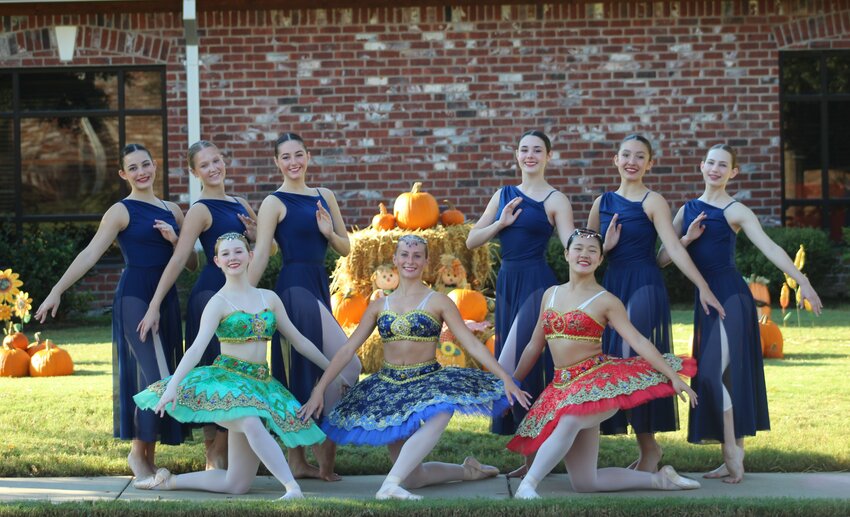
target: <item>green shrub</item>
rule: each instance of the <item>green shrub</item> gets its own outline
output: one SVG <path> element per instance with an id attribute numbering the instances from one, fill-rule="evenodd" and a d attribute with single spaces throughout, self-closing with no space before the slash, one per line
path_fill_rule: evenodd
<path id="1" fill-rule="evenodd" d="M 20 274 L 20 278 L 24 283 L 21 289 L 28 292 L 33 301 L 33 311 L 42 302 L 76 256 L 90 241 L 96 230 L 95 223 L 66 223 L 51 225 L 26 224 L 20 232 L 13 223 L 2 221 L 0 225 L 0 266 L 4 269 L 10 268 L 15 272 Z M 92 295 L 76 290 L 70 290 L 64 294 L 56 318 L 61 318 L 71 312 L 79 313 L 87 311 L 92 300 Z"/>

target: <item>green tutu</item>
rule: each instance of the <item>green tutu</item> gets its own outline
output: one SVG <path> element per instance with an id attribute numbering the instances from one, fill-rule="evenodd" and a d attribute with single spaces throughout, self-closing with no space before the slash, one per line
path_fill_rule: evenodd
<path id="1" fill-rule="evenodd" d="M 226 355 L 219 355 L 211 366 L 196 367 L 190 371 L 177 387 L 175 409 L 170 402 L 166 407 L 166 412 L 179 422 L 208 423 L 229 421 L 252 416 L 259 417 L 270 431 L 278 436 L 286 447 L 307 446 L 322 442 L 326 436 L 311 419 L 304 423 L 296 414 L 301 405 L 285 387 L 270 375 L 268 365 L 248 362 Z M 170 376 L 152 384 L 133 397 L 139 408 L 151 410 L 156 407 L 170 380 Z"/>

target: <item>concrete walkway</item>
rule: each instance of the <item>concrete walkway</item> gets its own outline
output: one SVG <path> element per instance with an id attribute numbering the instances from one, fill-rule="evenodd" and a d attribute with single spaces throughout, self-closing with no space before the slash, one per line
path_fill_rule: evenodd
<path id="1" fill-rule="evenodd" d="M 274 499 L 282 495 L 283 489 L 275 479 L 267 476 L 257 478 L 248 494 L 236 496 L 190 491 L 146 491 L 133 489 L 130 476 L 82 478 L 0 478 L 0 502 L 32 500 L 47 500 L 55 502 L 93 500 L 114 500 L 133 501 L 156 500 L 186 500 L 197 501 L 231 499 L 257 500 Z M 748 473 L 741 485 L 729 485 L 717 480 L 705 480 L 694 474 L 688 474 L 702 483 L 702 488 L 698 490 L 669 492 L 655 491 L 633 491 L 605 494 L 611 497 L 684 497 L 688 498 L 785 497 L 812 499 L 829 498 L 850 499 L 850 473 Z M 519 480 L 509 480 L 503 476 L 482 481 L 446 484 L 412 491 L 428 498 L 476 498 L 509 499 L 518 486 Z M 345 476 L 341 482 L 330 483 L 314 480 L 299 480 L 307 498 L 371 499 L 383 480 L 383 476 Z M 586 497 L 599 494 L 577 494 L 570 488 L 567 474 L 552 474 L 540 484 L 539 493 L 545 497 L 563 496 Z"/>

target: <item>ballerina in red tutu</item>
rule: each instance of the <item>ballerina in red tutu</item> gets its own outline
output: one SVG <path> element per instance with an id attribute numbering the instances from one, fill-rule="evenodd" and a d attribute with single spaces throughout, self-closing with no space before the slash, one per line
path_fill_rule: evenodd
<path id="1" fill-rule="evenodd" d="M 637 489 L 675 490 L 700 488 L 698 482 L 678 475 L 670 465 L 655 473 L 619 468 L 597 469 L 599 438 L 599 424 L 620 409 L 627 409 L 657 398 L 679 395 L 684 401 L 686 392 L 692 406 L 696 405 L 696 394 L 678 376 L 692 376 L 697 371 L 693 359 L 660 353 L 630 322 L 622 302 L 599 285 L 593 274 L 602 261 L 602 237 L 594 230 L 578 229 L 569 238 L 565 255 L 570 268 L 570 282 L 549 288 L 543 296 L 540 321 L 513 375 L 522 381 L 548 343 L 555 365 L 555 378 L 539 397 L 519 426 L 516 435 L 507 445 L 510 450 L 526 455 L 536 454 L 529 470 L 514 496 L 521 499 L 537 499 L 536 485 L 564 458 L 573 488 L 579 492 L 610 491 Z M 610 324 L 641 357 L 622 359 L 602 354 L 601 340 L 604 327 Z"/>

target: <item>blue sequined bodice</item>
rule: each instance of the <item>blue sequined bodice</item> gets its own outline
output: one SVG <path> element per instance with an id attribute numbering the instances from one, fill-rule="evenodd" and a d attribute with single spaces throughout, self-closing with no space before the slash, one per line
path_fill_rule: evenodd
<path id="1" fill-rule="evenodd" d="M 384 310 L 377 317 L 377 327 L 383 343 L 397 341 L 410 341 L 437 342 L 443 325 L 430 313 L 423 310 L 417 309 L 400 314 L 390 310 Z"/>

